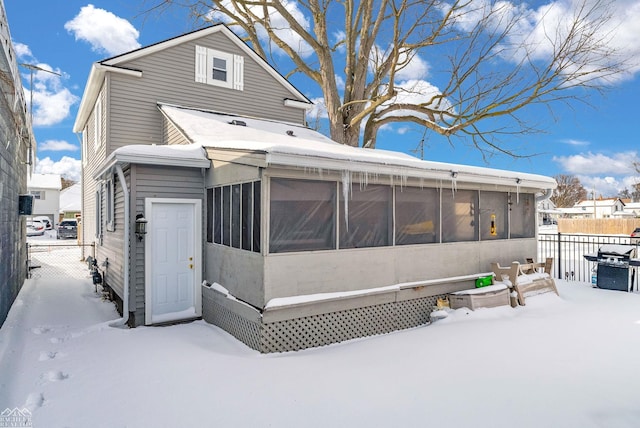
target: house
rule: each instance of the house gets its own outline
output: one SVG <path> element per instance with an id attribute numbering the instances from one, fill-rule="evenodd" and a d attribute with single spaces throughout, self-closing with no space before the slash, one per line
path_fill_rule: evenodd
<path id="1" fill-rule="evenodd" d="M 61 181 L 61 176 L 57 174 L 34 174 L 30 175 L 27 184 L 28 192 L 32 195 L 34 200 L 33 213 L 33 217 L 40 216 L 47 216 L 54 228 L 59 222 L 60 201 Z"/>
<path id="2" fill-rule="evenodd" d="M 32 170 L 36 143 L 32 131 L 30 118 L 24 98 L 24 92 L 16 59 L 16 54 L 10 34 L 4 2 L 0 0 L 0 126 L 2 133 L 2 143 L 0 149 L 0 326 L 4 321 L 10 308 L 22 286 L 26 277 L 26 217 L 20 214 L 20 202 L 27 199 L 19 196 L 27 194 L 27 176 Z"/>
<path id="3" fill-rule="evenodd" d="M 65 219 L 75 219 L 81 217 L 81 192 L 82 188 L 80 183 L 76 183 L 62 190 L 61 189 L 59 200 L 59 220 Z"/>
<path id="4" fill-rule="evenodd" d="M 627 202 L 629 203 L 625 203 L 624 210 L 624 212 L 628 214 L 633 217 L 640 217 L 640 202 Z"/>
<path id="5" fill-rule="evenodd" d="M 479 274 L 489 271 L 491 261 L 506 262 L 536 255 L 536 204 L 550 196 L 556 181 L 543 176 L 419 160 L 403 153 L 343 146 L 305 127 L 304 112 L 310 101 L 247 47 L 225 26 L 217 25 L 94 64 L 74 128 L 83 134 L 83 241 L 95 243 L 95 255 L 104 272 L 105 286 L 123 310 L 122 324 L 155 325 L 202 317 L 260 352 L 295 350 L 425 324 L 438 297 L 470 287 Z M 229 79 L 233 81 L 223 84 L 215 79 Z"/>
<path id="6" fill-rule="evenodd" d="M 544 199 L 537 204 L 538 219 L 538 225 L 550 225 L 557 224 L 557 218 L 563 213 L 556 206 L 554 202 L 550 199 Z"/>
<path id="7" fill-rule="evenodd" d="M 619 198 L 601 198 L 597 199 L 585 200 L 576 203 L 571 211 L 566 210 L 564 213 L 574 218 L 597 218 L 595 219 L 609 218 L 620 215 L 624 210 L 625 203 Z"/>

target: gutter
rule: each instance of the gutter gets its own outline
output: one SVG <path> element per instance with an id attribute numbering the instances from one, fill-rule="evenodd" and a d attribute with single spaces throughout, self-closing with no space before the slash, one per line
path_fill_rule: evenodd
<path id="1" fill-rule="evenodd" d="M 116 320 L 109 324 L 112 327 L 121 327 L 127 324 L 129 317 L 129 299 L 130 277 L 130 248 L 129 244 L 130 226 L 130 197 L 129 192 L 121 165 L 117 163 L 115 167 L 118 178 L 123 191 L 124 205 L 124 231 L 123 248 L 124 260 L 123 269 L 124 273 L 123 294 L 123 315 L 121 319 Z"/>

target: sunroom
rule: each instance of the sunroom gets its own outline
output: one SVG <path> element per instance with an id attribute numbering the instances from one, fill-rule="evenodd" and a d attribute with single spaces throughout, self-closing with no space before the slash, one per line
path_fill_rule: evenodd
<path id="1" fill-rule="evenodd" d="M 553 179 L 537 175 L 423 161 L 401 153 L 345 147 L 315 132 L 295 125 L 162 105 L 169 133 L 173 126 L 183 136 L 168 142 L 175 144 L 202 143 L 213 166 L 204 177 L 206 190 L 203 305 L 203 318 L 226 329 L 249 345 L 264 352 L 297 349 L 424 324 L 437 297 L 472 286 L 475 276 L 490 270 L 490 263 L 536 257 L 536 202 L 549 195 L 556 184 Z"/>

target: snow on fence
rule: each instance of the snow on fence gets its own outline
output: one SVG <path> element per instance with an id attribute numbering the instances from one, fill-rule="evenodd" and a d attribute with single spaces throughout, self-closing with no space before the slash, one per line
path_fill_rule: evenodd
<path id="1" fill-rule="evenodd" d="M 596 254 L 601 246 L 607 244 L 620 244 L 636 246 L 636 257 L 640 257 L 639 242 L 631 239 L 628 235 L 611 235 L 548 233 L 540 232 L 538 236 L 538 259 L 543 260 L 548 257 L 554 257 L 553 273 L 556 278 L 570 281 L 591 282 L 591 273 L 596 263 L 587 261 L 583 256 L 587 254 Z M 638 290 L 638 271 L 633 277 L 632 288 Z"/>
<path id="2" fill-rule="evenodd" d="M 66 277 L 81 278 L 89 278 L 89 272 L 87 263 L 83 257 L 83 246 L 76 244 L 28 243 L 27 246 L 28 250 L 27 273 L 29 278 L 52 277 L 61 278 Z M 93 244 L 84 246 L 85 254 L 93 254 Z"/>

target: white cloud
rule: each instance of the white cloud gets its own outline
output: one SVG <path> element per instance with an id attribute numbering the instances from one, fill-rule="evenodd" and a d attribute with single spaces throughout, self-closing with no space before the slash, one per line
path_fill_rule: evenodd
<path id="1" fill-rule="evenodd" d="M 569 156 L 554 156 L 552 160 L 560 164 L 567 173 L 578 175 L 583 174 L 585 175 L 602 174 L 622 175 L 634 173 L 633 162 L 638 160 L 637 152 L 629 152 L 618 153 L 610 156 L 600 153 L 589 153 Z"/>
<path id="2" fill-rule="evenodd" d="M 429 72 L 429 64 L 418 55 L 417 54 L 410 58 L 406 66 L 396 72 L 396 80 L 405 80 L 422 79 L 428 76 Z M 406 54 L 402 54 L 400 60 L 401 61 L 406 61 Z"/>
<path id="3" fill-rule="evenodd" d="M 46 140 L 38 145 L 38 151 L 75 151 L 79 150 L 79 147 L 68 142 L 63 140 Z"/>
<path id="4" fill-rule="evenodd" d="M 564 139 L 559 142 L 569 145 L 576 146 L 587 146 L 591 144 L 590 142 L 580 140 L 570 139 Z"/>
<path id="5" fill-rule="evenodd" d="M 25 99 L 28 104 L 33 99 L 33 127 L 56 125 L 66 119 L 70 114 L 71 107 L 79 101 L 78 97 L 63 85 L 63 81 L 69 77 L 59 69 L 55 69 L 48 64 L 38 62 L 27 45 L 21 44 L 19 49 L 16 49 L 19 61 L 30 64 L 38 68 L 27 69 L 22 74 Z"/>
<path id="6" fill-rule="evenodd" d="M 81 160 L 65 156 L 58 161 L 54 161 L 50 158 L 46 157 L 42 159 L 37 158 L 36 163 L 35 172 L 42 174 L 58 174 L 65 178 L 78 182 L 81 180 Z"/>
<path id="7" fill-rule="evenodd" d="M 313 103 L 313 107 L 307 111 L 306 115 L 309 120 L 328 119 L 328 116 L 325 103 L 324 98 L 321 97 L 317 98 L 313 98 L 309 100 Z"/>
<path id="8" fill-rule="evenodd" d="M 523 60 L 548 60 L 560 46 L 560 42 L 570 31 L 574 30 L 575 18 L 581 14 L 584 20 L 581 26 L 587 34 L 593 30 L 593 38 L 589 40 L 585 38 L 575 43 L 598 43 L 598 49 L 615 48 L 622 56 L 618 58 L 612 57 L 602 58 L 592 54 L 577 55 L 579 64 L 564 64 L 567 72 L 574 72 L 579 65 L 581 72 L 598 69 L 612 62 L 626 59 L 630 63 L 627 72 L 613 77 L 607 77 L 608 81 L 628 79 L 640 70 L 640 39 L 638 35 L 637 24 L 640 20 L 640 0 L 620 0 L 598 4 L 589 0 L 557 0 L 545 3 L 536 8 L 531 8 L 525 3 L 502 1 L 480 0 L 467 3 L 466 7 L 459 11 L 455 23 L 462 31 L 470 32 L 485 17 L 489 17 L 485 23 L 488 33 L 503 31 L 508 28 L 509 35 L 501 46 L 503 59 L 517 63 Z M 599 22 L 601 16 L 610 15 L 610 19 L 605 23 Z M 446 11 L 451 5 L 445 5 L 441 10 Z M 586 16 L 587 11 L 593 12 L 591 16 Z M 579 13 L 581 7 L 585 8 Z"/>
<path id="9" fill-rule="evenodd" d="M 32 53 L 28 45 L 23 44 L 14 42 L 14 49 L 18 57 L 21 58 L 25 59 L 33 57 Z"/>
<path id="10" fill-rule="evenodd" d="M 406 104 L 421 105 L 442 111 L 448 111 L 452 108 L 450 103 L 447 99 L 435 98 L 433 97 L 441 94 L 440 90 L 429 82 L 422 80 L 409 80 L 396 83 L 395 87 L 397 95 L 382 107 L 394 104 Z M 426 116 L 416 112 L 407 110 L 399 110 L 384 114 L 384 116 L 404 116 L 409 115 L 429 119 Z"/>
<path id="11" fill-rule="evenodd" d="M 69 33 L 73 34 L 76 40 L 82 40 L 89 43 L 93 51 L 110 55 L 116 55 L 136 49 L 140 47 L 138 41 L 139 33 L 131 23 L 125 19 L 121 18 L 106 10 L 94 7 L 90 4 L 81 8 L 80 12 L 71 20 L 65 23 L 64 27 Z"/>

